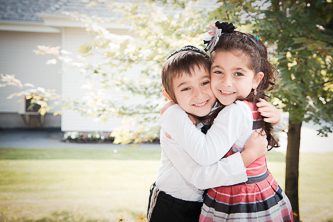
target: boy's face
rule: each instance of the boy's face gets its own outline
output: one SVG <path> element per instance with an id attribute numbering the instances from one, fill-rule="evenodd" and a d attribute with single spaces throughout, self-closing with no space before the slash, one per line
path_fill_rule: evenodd
<path id="1" fill-rule="evenodd" d="M 196 116 L 201 117 L 205 116 L 209 114 L 216 100 L 213 93 L 211 89 L 209 72 L 208 72 L 203 68 L 194 67 L 196 68 L 193 70 L 192 77 L 184 73 L 181 77 L 173 79 L 173 87 L 175 96 L 179 105 L 182 109 L 188 113 Z"/>

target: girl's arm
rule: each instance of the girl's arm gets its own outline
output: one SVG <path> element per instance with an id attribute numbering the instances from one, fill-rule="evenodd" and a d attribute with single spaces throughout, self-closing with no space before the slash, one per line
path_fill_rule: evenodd
<path id="1" fill-rule="evenodd" d="M 205 135 L 198 130 L 189 119 L 186 113 L 177 105 L 172 106 L 165 111 L 161 117 L 160 122 L 162 129 L 170 135 L 180 146 L 184 148 L 189 155 L 199 164 L 205 166 L 210 165 L 220 160 L 228 151 L 241 135 L 246 139 L 252 134 L 252 114 L 250 109 L 244 102 L 237 101 L 236 103 L 224 108 L 219 114 L 215 120 L 213 125 L 206 135 Z"/>
<path id="2" fill-rule="evenodd" d="M 165 135 L 163 130 L 161 130 L 161 145 L 163 150 L 180 174 L 191 184 L 200 189 L 206 189 L 214 187 L 238 184 L 247 181 L 246 169 L 245 167 L 267 152 L 267 139 L 254 132 L 249 140 L 256 144 L 255 146 L 249 145 L 249 149 L 247 148 L 241 153 L 236 153 L 209 166 L 202 166 L 196 163 L 182 147 L 172 139 L 168 139 Z"/>

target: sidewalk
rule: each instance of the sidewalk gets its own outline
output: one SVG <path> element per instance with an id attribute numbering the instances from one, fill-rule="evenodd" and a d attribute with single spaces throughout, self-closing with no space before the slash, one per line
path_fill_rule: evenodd
<path id="1" fill-rule="evenodd" d="M 84 148 L 107 149 L 124 149 L 129 147 L 131 145 L 121 145 L 106 143 L 107 144 L 99 143 L 70 143 L 62 142 L 61 140 L 64 134 L 59 128 L 47 128 L 45 129 L 7 129 L 0 131 L 0 147 L 23 148 Z M 329 137 L 323 137 L 317 136 L 316 127 L 309 123 L 303 123 L 301 134 L 301 145 L 300 152 L 318 152 L 322 153 L 329 152 L 333 152 L 333 134 L 329 134 Z M 280 152 L 286 152 L 287 142 L 287 133 L 280 133 L 280 148 L 273 150 Z M 143 144 L 136 149 L 160 149 L 160 144 Z"/>
<path id="2" fill-rule="evenodd" d="M 58 128 L 42 128 L 38 129 L 36 128 L 34 129 L 5 129 L 0 132 L 0 147 L 21 148 L 31 148 L 35 149 L 46 148 L 76 148 L 113 149 L 124 149 L 129 147 L 131 145 L 121 145 L 109 143 L 75 143 L 63 142 L 61 141 L 63 137 L 64 133 Z M 143 149 L 160 149 L 160 144 L 143 144 L 138 147 L 134 148 Z"/>

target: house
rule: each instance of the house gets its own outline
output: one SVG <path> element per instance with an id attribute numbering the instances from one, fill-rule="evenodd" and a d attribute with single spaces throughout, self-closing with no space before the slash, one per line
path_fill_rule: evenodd
<path id="1" fill-rule="evenodd" d="M 71 12 L 75 12 L 92 16 L 107 17 L 111 18 L 108 28 L 112 33 L 119 34 L 128 34 L 128 28 L 118 24 L 116 21 L 120 15 L 114 12 L 109 11 L 107 6 L 102 3 L 100 3 L 94 7 L 86 8 L 87 3 L 79 0 L 50 0 L 46 1 L 38 0 L 0 0 L 0 46 L 1 50 L 0 61 L 0 73 L 5 74 L 12 74 L 23 83 L 30 83 L 48 89 L 55 89 L 57 93 L 74 99 L 82 96 L 83 91 L 81 87 L 84 81 L 78 70 L 65 69 L 63 73 L 59 71 L 64 69 L 64 64 L 60 63 L 53 65 L 46 65 L 46 61 L 54 57 L 50 55 L 36 55 L 32 50 L 36 50 L 38 45 L 55 46 L 59 46 L 63 49 L 70 52 L 76 52 L 80 45 L 90 41 L 90 37 L 84 28 L 84 24 L 73 20 L 72 17 L 63 14 L 64 11 Z M 79 113 L 71 111 L 62 108 L 62 115 L 55 116 L 52 114 L 61 108 L 57 107 L 46 113 L 44 117 L 31 112 L 25 112 L 23 99 L 18 103 L 17 97 L 11 99 L 7 99 L 8 95 L 18 90 L 14 87 L 8 86 L 0 89 L 0 128 L 33 127 L 61 127 L 61 131 L 111 131 L 116 127 L 121 126 L 121 120 L 117 118 L 113 118 L 106 124 L 98 124 L 91 118 L 81 117 Z"/>
<path id="2" fill-rule="evenodd" d="M 76 52 L 80 46 L 91 40 L 91 38 L 84 28 L 84 24 L 73 20 L 71 16 L 63 14 L 63 12 L 75 12 L 92 16 L 105 17 L 109 19 L 107 26 L 108 30 L 112 33 L 122 35 L 133 35 L 129 30 L 129 28 L 117 23 L 121 15 L 114 11 L 110 11 L 108 5 L 100 1 L 95 7 L 87 7 L 87 0 L 82 0 L 0 0 L 0 47 L 1 51 L 0 60 L 0 73 L 5 74 L 12 74 L 23 83 L 31 83 L 37 86 L 47 89 L 55 89 L 57 93 L 75 100 L 83 96 L 84 90 L 80 88 L 84 84 L 85 80 L 77 69 L 70 69 L 63 63 L 58 63 L 55 65 L 47 65 L 46 62 L 53 57 L 50 55 L 36 55 L 32 50 L 36 50 L 38 45 L 54 46 L 61 46 L 61 49 L 71 52 Z M 117 118 L 110 118 L 106 124 L 99 124 L 89 117 L 82 117 L 78 112 L 62 109 L 62 115 L 55 116 L 52 114 L 61 108 L 56 107 L 48 112 L 42 117 L 37 112 L 26 112 L 26 101 L 22 100 L 18 103 L 17 98 L 7 99 L 7 96 L 19 89 L 14 87 L 8 86 L 3 88 L 0 87 L 0 128 L 35 127 L 61 127 L 61 131 L 111 131 L 121 125 L 121 119 Z M 214 10 L 218 5 L 215 0 L 207 0 L 194 6 L 201 9 Z M 134 1 L 136 0 L 129 0 L 125 2 Z M 122 96 L 117 94 L 113 96 Z"/>

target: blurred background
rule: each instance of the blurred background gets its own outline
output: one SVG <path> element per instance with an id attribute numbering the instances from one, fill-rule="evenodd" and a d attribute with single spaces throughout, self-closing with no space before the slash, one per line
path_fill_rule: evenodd
<path id="1" fill-rule="evenodd" d="M 239 31 L 255 34 L 268 46 L 270 59 L 279 71 L 276 88 L 270 93 L 269 101 L 281 110 L 285 130 L 276 135 L 281 147 L 268 153 L 268 163 L 271 171 L 290 199 L 295 213 L 295 221 L 333 221 L 333 166 L 332 162 L 333 84 L 332 58 L 333 54 L 333 0 L 312 0 L 289 1 L 261 0 L 233 1 L 131 0 L 127 1 L 103 0 L 0 0 L 0 179 L 0 221 L 145 221 L 149 188 L 156 178 L 160 155 L 158 118 L 160 109 L 166 100 L 163 96 L 160 72 L 162 65 L 169 54 L 186 45 L 193 45 L 204 50 L 202 37 L 217 20 L 233 23 Z"/>

